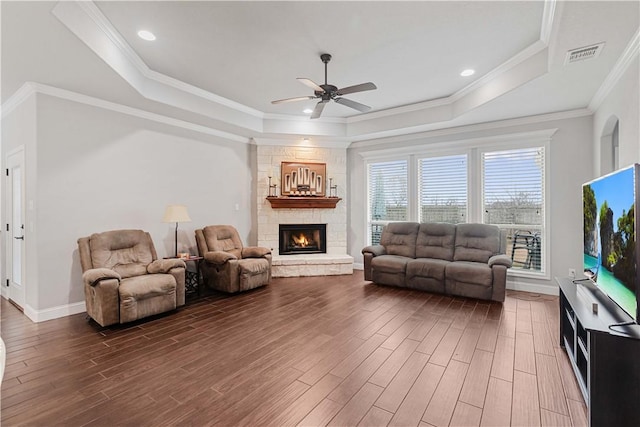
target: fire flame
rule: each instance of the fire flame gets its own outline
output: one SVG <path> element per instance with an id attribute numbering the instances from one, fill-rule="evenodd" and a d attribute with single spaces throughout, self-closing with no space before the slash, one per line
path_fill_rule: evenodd
<path id="1" fill-rule="evenodd" d="M 295 244 L 302 247 L 305 247 L 309 245 L 309 241 L 308 240 L 304 234 L 300 234 L 299 236 L 292 235 L 292 238 Z"/>

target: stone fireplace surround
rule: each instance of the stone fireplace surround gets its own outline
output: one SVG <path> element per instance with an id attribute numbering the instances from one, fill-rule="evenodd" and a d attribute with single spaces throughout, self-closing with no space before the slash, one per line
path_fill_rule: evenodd
<path id="1" fill-rule="evenodd" d="M 333 148 L 301 146 L 257 145 L 257 193 L 258 246 L 272 248 L 272 277 L 315 276 L 353 274 L 353 257 L 347 254 L 346 163 L 346 148 Z M 291 162 L 315 162 L 326 163 L 327 178 L 333 178 L 333 184 L 337 186 L 337 195 L 342 199 L 334 209 L 273 209 L 266 199 L 268 193 L 268 177 L 272 176 L 272 184 L 278 184 L 278 195 L 280 195 L 280 166 L 282 161 Z M 279 255 L 279 224 L 327 224 L 326 237 L 326 253 L 314 254 Z"/>

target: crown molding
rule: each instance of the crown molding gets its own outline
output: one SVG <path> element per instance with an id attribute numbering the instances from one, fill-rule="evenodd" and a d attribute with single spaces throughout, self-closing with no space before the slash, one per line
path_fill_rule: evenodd
<path id="1" fill-rule="evenodd" d="M 560 120 L 564 120 L 588 116 L 594 114 L 589 110 L 585 108 L 541 115 L 496 121 L 432 130 L 427 130 L 419 132 L 374 139 L 354 141 L 349 148 L 369 148 L 384 144 L 417 141 L 423 140 L 426 138 L 434 138 L 465 133 L 470 133 L 511 127 L 528 125 Z"/>
<path id="2" fill-rule="evenodd" d="M 557 4 L 556 0 L 545 0 L 543 14 L 541 29 L 540 34 L 540 41 L 546 45 L 549 45 L 552 36 L 553 26 L 555 15 L 557 11 Z"/>
<path id="3" fill-rule="evenodd" d="M 620 79 L 629 67 L 631 63 L 638 55 L 640 51 L 640 29 L 638 29 L 627 45 L 622 54 L 616 62 L 614 66 L 592 98 L 588 106 L 590 110 L 595 112 L 600 106 L 616 85 Z"/>
<path id="4" fill-rule="evenodd" d="M 262 117 L 266 120 L 269 120 L 287 122 L 287 121 L 292 122 L 311 121 L 310 117 L 306 116 L 295 115 L 291 115 L 268 113 L 264 113 Z M 314 122 L 325 123 L 332 123 L 345 124 L 349 122 L 347 118 L 321 117 L 317 119 L 313 119 Z"/>
<path id="5" fill-rule="evenodd" d="M 456 149 L 474 147 L 490 144 L 495 146 L 516 141 L 521 144 L 545 143 L 550 141 L 552 136 L 557 132 L 558 128 L 551 128 L 534 131 L 519 132 L 500 134 L 483 137 L 463 138 L 445 141 L 441 141 L 426 145 L 422 144 L 418 145 L 403 146 L 402 148 L 385 148 L 377 150 L 366 151 L 359 153 L 361 157 L 368 160 L 382 158 L 388 158 L 390 155 L 395 156 L 405 156 L 417 153 L 418 149 L 425 150 L 431 150 L 436 149 L 441 150 Z"/>
<path id="6" fill-rule="evenodd" d="M 93 97 L 75 92 L 43 84 L 31 82 L 27 82 L 1 106 L 3 118 L 34 94 L 42 94 L 65 100 L 99 108 L 171 126 L 217 137 L 227 140 L 246 144 L 250 144 L 250 139 L 246 137 L 222 131 L 202 125 L 158 114 Z"/>
<path id="7" fill-rule="evenodd" d="M 252 138 L 252 144 L 258 146 L 275 146 L 298 147 L 321 148 L 330 148 L 345 149 L 349 147 L 350 142 L 346 140 L 335 139 L 331 140 L 326 140 L 314 138 L 310 138 L 309 141 L 305 141 L 301 138 L 294 139 L 266 138 L 259 137 L 257 138 Z"/>
<path id="8" fill-rule="evenodd" d="M 0 117 L 4 118 L 12 112 L 21 104 L 28 99 L 31 95 L 35 93 L 35 88 L 34 84 L 30 82 L 26 82 L 11 96 L 0 106 L 1 113 Z"/>

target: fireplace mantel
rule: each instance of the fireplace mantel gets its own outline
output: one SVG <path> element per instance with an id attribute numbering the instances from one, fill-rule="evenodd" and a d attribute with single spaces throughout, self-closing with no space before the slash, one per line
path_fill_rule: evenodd
<path id="1" fill-rule="evenodd" d="M 299 209 L 319 208 L 334 209 L 339 201 L 343 199 L 336 197 L 327 197 L 305 196 L 300 196 L 276 197 L 273 196 L 265 198 L 270 202 L 272 209 L 292 208 Z"/>

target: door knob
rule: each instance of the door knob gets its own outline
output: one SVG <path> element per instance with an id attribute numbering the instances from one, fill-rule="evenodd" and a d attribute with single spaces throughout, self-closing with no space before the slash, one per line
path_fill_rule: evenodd
<path id="1" fill-rule="evenodd" d="M 19 237 L 14 237 L 14 239 L 23 240 L 24 240 L 24 236 L 17 236 Z"/>

